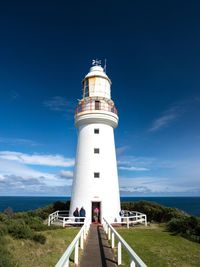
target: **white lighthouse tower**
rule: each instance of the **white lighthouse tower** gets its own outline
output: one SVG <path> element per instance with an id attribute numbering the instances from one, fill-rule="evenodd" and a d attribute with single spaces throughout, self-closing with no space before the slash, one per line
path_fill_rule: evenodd
<path id="1" fill-rule="evenodd" d="M 78 140 L 73 182 L 70 209 L 70 216 L 73 216 L 73 212 L 78 206 L 79 210 L 83 206 L 86 211 L 86 217 L 93 221 L 94 219 L 94 209 L 99 208 L 99 215 L 98 219 L 101 223 L 103 217 L 107 218 L 111 223 L 119 219 L 120 203 L 118 177 L 115 146 L 113 129 L 117 127 L 118 123 L 118 118 L 117 111 L 111 97 L 111 81 L 106 74 L 101 66 L 99 61 L 95 60 L 89 72 L 83 80 L 83 98 L 79 101 L 75 116 L 75 125 L 78 129 Z"/>

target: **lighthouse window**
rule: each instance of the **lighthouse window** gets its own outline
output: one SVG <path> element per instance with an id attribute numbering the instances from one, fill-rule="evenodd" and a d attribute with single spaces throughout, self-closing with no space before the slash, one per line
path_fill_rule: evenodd
<path id="1" fill-rule="evenodd" d="M 100 178 L 100 173 L 98 172 L 94 172 L 94 178 Z"/>
<path id="2" fill-rule="evenodd" d="M 94 134 L 99 134 L 99 129 L 97 128 L 94 129 Z"/>
<path id="3" fill-rule="evenodd" d="M 85 80 L 84 85 L 84 97 L 89 97 L 89 85 L 88 80 Z"/>
<path id="4" fill-rule="evenodd" d="M 99 154 L 100 152 L 99 148 L 94 148 L 94 152 L 95 154 Z"/>

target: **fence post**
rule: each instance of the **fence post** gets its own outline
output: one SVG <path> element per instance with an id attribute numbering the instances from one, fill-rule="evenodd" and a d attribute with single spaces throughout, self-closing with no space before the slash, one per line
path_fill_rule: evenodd
<path id="1" fill-rule="evenodd" d="M 108 226 L 106 221 L 105 223 L 105 231 L 107 235 L 108 233 Z"/>
<path id="2" fill-rule="evenodd" d="M 111 236 L 111 230 L 109 226 L 108 231 L 108 240 L 110 240 Z"/>
<path id="3" fill-rule="evenodd" d="M 121 243 L 119 240 L 118 245 L 118 251 L 117 249 L 118 257 L 118 265 L 121 265 L 122 263 L 122 258 L 121 247 Z"/>
<path id="4" fill-rule="evenodd" d="M 79 239 L 76 243 L 75 248 L 74 258 L 74 262 L 77 266 L 78 265 L 78 261 L 79 247 Z"/>
<path id="5" fill-rule="evenodd" d="M 50 226 L 51 222 L 50 216 L 52 215 L 49 215 L 48 220 L 48 226 Z"/>
<path id="6" fill-rule="evenodd" d="M 129 230 L 129 217 L 127 217 L 127 227 Z"/>
<path id="7" fill-rule="evenodd" d="M 145 226 L 147 226 L 147 216 L 145 214 Z"/>
<path id="8" fill-rule="evenodd" d="M 84 239 L 84 233 L 82 231 L 81 235 L 80 244 L 80 248 L 83 249 Z"/>
<path id="9" fill-rule="evenodd" d="M 111 247 L 114 248 L 115 246 L 115 239 L 114 232 L 112 232 L 112 238 Z"/>
<path id="10" fill-rule="evenodd" d="M 135 262 L 132 260 L 131 259 L 130 266 L 131 267 L 136 267 Z"/>

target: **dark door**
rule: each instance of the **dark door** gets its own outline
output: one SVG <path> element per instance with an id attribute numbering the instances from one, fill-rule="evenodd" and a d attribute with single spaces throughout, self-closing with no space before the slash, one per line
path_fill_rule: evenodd
<path id="1" fill-rule="evenodd" d="M 95 110 L 100 110 L 100 101 L 95 101 Z"/>
<path id="2" fill-rule="evenodd" d="M 100 202 L 92 202 L 92 222 L 95 223 L 100 223 L 101 213 L 101 207 Z"/>

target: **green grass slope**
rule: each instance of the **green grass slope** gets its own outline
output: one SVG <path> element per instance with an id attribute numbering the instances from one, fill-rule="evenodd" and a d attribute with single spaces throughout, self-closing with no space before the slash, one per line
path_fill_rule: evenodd
<path id="1" fill-rule="evenodd" d="M 149 267 L 163 267 L 167 266 L 188 267 L 193 266 L 200 267 L 200 244 L 188 240 L 178 235 L 174 235 L 166 230 L 165 227 L 160 227 L 154 225 L 154 226 L 143 228 L 117 229 L 117 230 L 126 241 L 141 258 L 147 265 Z M 123 250 L 123 266 L 129 266 L 129 258 L 127 254 Z"/>
<path id="2" fill-rule="evenodd" d="M 7 242 L 7 248 L 11 255 L 16 267 L 25 267 L 30 266 L 45 267 L 54 266 L 58 261 L 66 249 L 80 229 L 73 227 L 74 228 L 59 229 L 47 231 L 43 231 L 43 235 L 47 238 L 45 244 L 37 243 L 31 240 L 19 239 L 15 239 L 8 235 L 5 238 Z"/>

